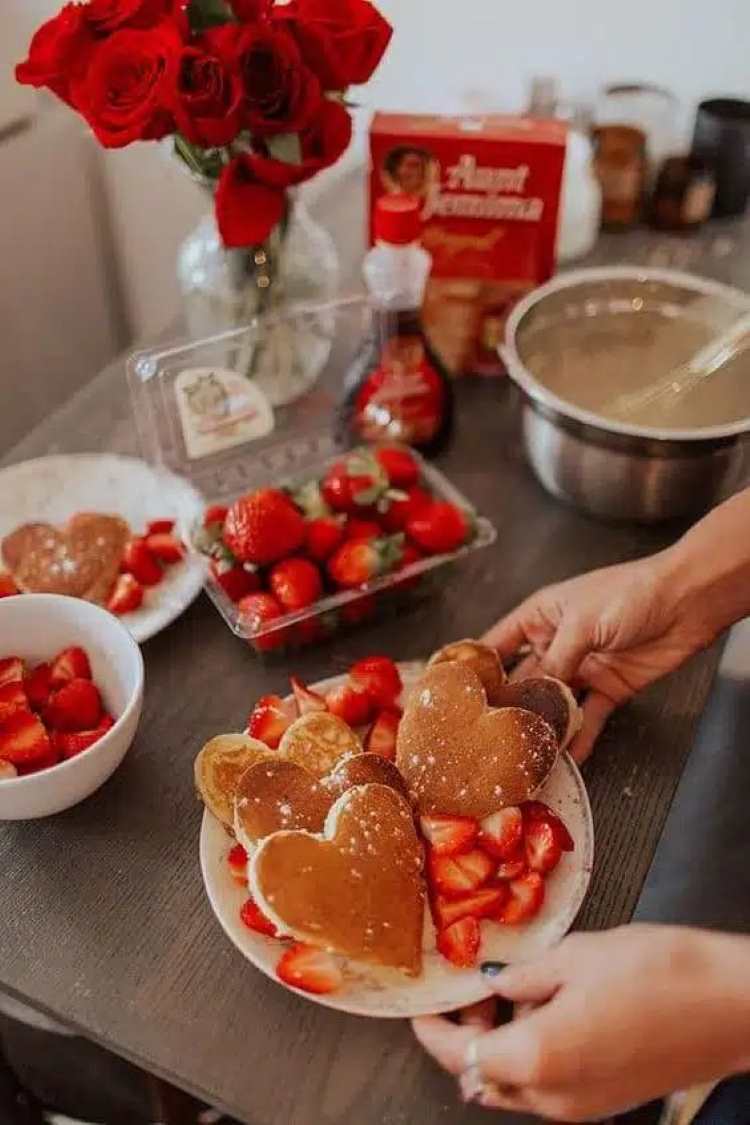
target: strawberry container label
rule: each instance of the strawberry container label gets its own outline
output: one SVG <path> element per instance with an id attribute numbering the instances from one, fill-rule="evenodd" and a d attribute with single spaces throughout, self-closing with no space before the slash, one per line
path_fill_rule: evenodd
<path id="1" fill-rule="evenodd" d="M 433 267 L 425 298 L 423 322 L 432 343 L 451 372 L 496 374 L 503 371 L 497 352 L 508 311 L 519 298 L 551 276 L 554 268 L 554 253 L 567 129 L 563 123 L 493 115 L 464 118 L 378 113 L 371 128 L 371 209 L 379 196 L 392 191 L 419 195 L 424 223 L 422 242 L 433 258 Z"/>

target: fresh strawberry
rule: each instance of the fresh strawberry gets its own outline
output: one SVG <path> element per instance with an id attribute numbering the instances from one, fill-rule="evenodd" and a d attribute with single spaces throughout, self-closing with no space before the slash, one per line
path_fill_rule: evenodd
<path id="1" fill-rule="evenodd" d="M 526 853 L 522 844 L 518 849 L 507 858 L 500 863 L 496 871 L 495 877 L 501 880 L 513 880 L 522 876 L 527 870 Z"/>
<path id="2" fill-rule="evenodd" d="M 366 594 L 358 597 L 347 604 L 342 606 L 340 611 L 342 620 L 348 625 L 357 625 L 370 620 L 377 614 L 378 605 L 375 595 Z"/>
<path id="3" fill-rule="evenodd" d="M 269 585 L 272 592 L 283 607 L 290 612 L 305 608 L 313 603 L 322 595 L 322 581 L 317 566 L 306 558 L 295 557 L 282 560 L 274 565 L 269 574 Z"/>
<path id="4" fill-rule="evenodd" d="M 147 525 L 146 533 L 147 537 L 152 535 L 169 534 L 173 531 L 176 521 L 173 519 L 158 519 L 150 521 Z"/>
<path id="5" fill-rule="evenodd" d="M 250 562 L 259 565 L 267 565 L 292 554 L 300 548 L 305 541 L 306 527 L 303 516 L 285 492 L 275 489 L 263 489 L 238 498 L 229 509 L 223 525 L 223 541 L 239 562 Z"/>
<path id="6" fill-rule="evenodd" d="M 530 821 L 525 831 L 525 851 L 529 869 L 544 874 L 551 872 L 558 864 L 562 856 L 562 850 L 552 827 L 546 820 Z"/>
<path id="7" fill-rule="evenodd" d="M 256 592 L 243 597 L 238 604 L 238 610 L 244 626 L 250 634 L 256 647 L 263 651 L 270 651 L 285 644 L 288 634 L 284 628 L 273 629 L 273 623 L 283 616 L 284 610 L 277 600 L 270 593 Z"/>
<path id="8" fill-rule="evenodd" d="M 58 759 L 70 759 L 85 751 L 98 742 L 111 727 L 114 721 L 107 715 L 95 729 L 75 732 L 53 731 L 50 736 L 53 748 L 58 753 Z"/>
<path id="9" fill-rule="evenodd" d="M 46 663 L 41 663 L 28 672 L 24 680 L 24 684 L 29 705 L 34 710 L 40 711 L 47 703 L 52 690 L 51 679 L 51 666 Z"/>
<path id="10" fill-rule="evenodd" d="M 247 886 L 247 865 L 248 857 L 244 848 L 239 844 L 235 844 L 230 850 L 227 857 L 228 865 L 233 879 L 239 884 L 243 886 Z"/>
<path id="11" fill-rule="evenodd" d="M 379 538 L 382 534 L 382 529 L 378 521 L 362 519 L 355 517 L 350 517 L 345 526 L 345 537 L 349 540 L 366 540 Z"/>
<path id="12" fill-rule="evenodd" d="M 404 547 L 400 564 L 397 568 L 397 573 L 407 569 L 417 562 L 421 561 L 425 557 L 422 553 L 414 544 L 407 542 Z M 422 578 L 422 571 L 409 575 L 393 583 L 393 589 L 406 590 L 411 589 L 417 586 Z"/>
<path id="13" fill-rule="evenodd" d="M 273 937 L 277 936 L 277 930 L 273 923 L 265 916 L 252 898 L 248 898 L 241 910 L 240 917 L 243 923 L 250 929 L 263 935 Z"/>
<path id="14" fill-rule="evenodd" d="M 272 749 L 277 748 L 284 733 L 297 716 L 295 704 L 291 701 L 283 700 L 280 696 L 272 694 L 260 697 L 248 719 L 248 733 L 263 742 Z"/>
<path id="15" fill-rule="evenodd" d="M 29 703 L 23 681 L 19 680 L 13 680 L 0 685 L 0 723 L 18 711 L 29 710 Z"/>
<path id="16" fill-rule="evenodd" d="M 369 451 L 364 450 L 352 453 L 348 457 L 333 464 L 328 470 L 321 484 L 321 492 L 324 500 L 333 511 L 360 515 L 373 508 L 386 491 L 389 483 L 386 473 Z"/>
<path id="17" fill-rule="evenodd" d="M 537 871 L 531 871 L 517 879 L 512 880 L 507 884 L 510 894 L 509 899 L 494 917 L 503 924 L 512 925 L 528 921 L 536 915 L 543 905 L 545 894 L 545 887 L 543 878 Z"/>
<path id="18" fill-rule="evenodd" d="M 215 504 L 208 507 L 205 512 L 203 518 L 203 527 L 210 528 L 218 524 L 223 525 L 225 521 L 228 511 L 228 506 L 219 504 Z"/>
<path id="19" fill-rule="evenodd" d="M 473 848 L 479 832 L 479 826 L 476 820 L 468 817 L 432 814 L 421 816 L 420 823 L 422 833 L 436 855 L 455 855 L 467 852 Z"/>
<path id="20" fill-rule="evenodd" d="M 438 931 L 436 944 L 439 951 L 445 958 L 457 967 L 470 968 L 475 965 L 480 944 L 481 937 L 479 924 L 475 917 L 466 916 L 444 929 Z"/>
<path id="21" fill-rule="evenodd" d="M 384 656 L 370 656 L 357 661 L 349 670 L 349 680 L 367 691 L 376 707 L 389 708 L 395 704 L 402 691 L 403 685 L 397 665 L 391 658 Z"/>
<path id="22" fill-rule="evenodd" d="M 343 516 L 321 516 L 321 517 L 309 520 L 306 525 L 306 534 L 305 545 L 307 553 L 318 562 L 325 562 L 344 539 Z"/>
<path id="23" fill-rule="evenodd" d="M 452 898 L 462 897 L 475 891 L 490 878 L 494 871 L 495 865 L 490 857 L 477 849 L 467 853 L 453 856 L 437 855 L 431 851 L 428 857 L 428 872 L 431 883 L 441 896 Z"/>
<path id="24" fill-rule="evenodd" d="M 379 712 L 366 737 L 364 745 L 364 751 L 377 754 L 391 761 L 395 760 L 397 735 L 401 717 L 400 711 L 389 709 L 384 709 Z"/>
<path id="25" fill-rule="evenodd" d="M 434 898 L 432 907 L 436 925 L 439 929 L 447 927 L 463 917 L 471 916 L 480 919 L 487 917 L 494 917 L 508 898 L 509 893 L 506 885 L 492 885 L 480 889 L 471 894 L 455 899 L 438 896 Z"/>
<path id="26" fill-rule="evenodd" d="M 56 689 L 73 679 L 92 679 L 92 672 L 87 654 L 81 647 L 73 646 L 63 650 L 56 656 L 52 662 L 50 673 L 50 683 L 52 688 Z"/>
<path id="27" fill-rule="evenodd" d="M 18 776 L 18 770 L 12 763 L 3 759 L 0 759 L 0 782 L 13 779 Z"/>
<path id="28" fill-rule="evenodd" d="M 47 726 L 59 731 L 91 731 L 96 728 L 102 714 L 101 699 L 97 686 L 89 680 L 81 679 L 73 679 L 53 693 L 44 711 L 44 719 Z"/>
<path id="29" fill-rule="evenodd" d="M 123 615 L 135 611 L 142 605 L 144 596 L 144 589 L 134 576 L 128 572 L 119 576 L 112 591 L 109 596 L 107 603 L 107 610 L 116 615 Z"/>
<path id="30" fill-rule="evenodd" d="M 3 572 L 0 575 L 0 598 L 2 598 L 19 594 L 20 592 L 14 580 L 10 574 Z"/>
<path id="31" fill-rule="evenodd" d="M 525 802 L 520 808 L 524 819 L 524 824 L 527 830 L 531 822 L 542 821 L 549 824 L 557 843 L 562 851 L 573 851 L 575 847 L 574 841 L 569 831 L 561 818 L 542 802 L 536 801 Z"/>
<path id="32" fill-rule="evenodd" d="M 400 447 L 380 447 L 375 450 L 375 457 L 386 473 L 391 487 L 399 489 L 407 489 L 417 484 L 420 476 L 419 464 L 414 456 L 408 449 Z"/>
<path id="33" fill-rule="evenodd" d="M 399 490 L 390 497 L 388 506 L 381 518 L 382 526 L 388 531 L 392 532 L 403 531 L 409 521 L 432 503 L 432 496 L 424 489 L 419 486 L 415 486 L 404 491 Z"/>
<path id="34" fill-rule="evenodd" d="M 300 715 L 316 712 L 327 711 L 326 699 L 321 695 L 305 685 L 298 677 L 292 676 L 290 681 L 298 710 Z"/>
<path id="35" fill-rule="evenodd" d="M 365 690 L 353 684 L 344 683 L 339 686 L 331 689 L 325 696 L 326 707 L 329 711 L 340 718 L 351 727 L 357 727 L 368 723 L 372 710 L 372 703 L 371 698 Z"/>
<path id="36" fill-rule="evenodd" d="M 521 845 L 523 833 L 523 820 L 520 808 L 514 806 L 510 806 L 490 815 L 482 820 L 479 844 L 489 854 L 500 860 L 510 857 Z"/>
<path id="37" fill-rule="evenodd" d="M 403 549 L 402 538 L 397 536 L 368 540 L 346 540 L 328 560 L 327 568 L 329 575 L 336 585 L 342 588 L 355 588 L 393 569 L 400 561 Z"/>
<path id="38" fill-rule="evenodd" d="M 181 541 L 171 533 L 158 532 L 147 535 L 145 542 L 147 548 L 158 561 L 167 566 L 175 564 L 185 559 L 185 548 Z"/>
<path id="39" fill-rule="evenodd" d="M 46 730 L 40 719 L 27 710 L 18 710 L 0 725 L 0 759 L 8 761 L 19 768 L 33 765 L 42 761 L 50 755 L 51 749 L 50 740 Z"/>
<path id="40" fill-rule="evenodd" d="M 24 663 L 19 657 L 9 657 L 4 659 L 0 660 L 0 686 L 11 682 L 22 681 L 24 677 Z"/>
<path id="41" fill-rule="evenodd" d="M 150 550 L 144 538 L 138 537 L 129 541 L 124 550 L 121 565 L 121 570 L 132 575 L 141 586 L 148 587 L 158 585 L 162 579 L 163 572 L 157 560 Z"/>
<path id="42" fill-rule="evenodd" d="M 294 641 L 297 646 L 302 647 L 316 643 L 322 639 L 326 634 L 326 627 L 319 617 L 313 615 L 296 623 L 292 628 Z"/>
<path id="43" fill-rule="evenodd" d="M 333 957 L 327 952 L 305 944 L 298 943 L 291 946 L 282 956 L 276 968 L 277 977 L 285 983 L 295 988 L 317 994 L 324 994 L 332 992 L 339 988 L 343 982 L 342 973 Z"/>
<path id="44" fill-rule="evenodd" d="M 432 501 L 429 505 L 422 509 L 408 521 L 406 528 L 407 534 L 420 548 L 430 554 L 440 554 L 454 551 L 468 540 L 470 532 L 470 520 L 464 511 L 452 503 L 443 501 Z"/>
<path id="45" fill-rule="evenodd" d="M 224 558 L 213 558 L 210 563 L 210 571 L 214 580 L 221 588 L 231 601 L 237 603 L 245 596 L 258 590 L 260 585 L 259 579 L 255 571 L 241 564 L 232 562 Z"/>

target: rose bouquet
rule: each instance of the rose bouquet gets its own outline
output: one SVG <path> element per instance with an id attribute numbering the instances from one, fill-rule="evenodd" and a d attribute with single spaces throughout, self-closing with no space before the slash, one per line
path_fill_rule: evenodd
<path id="1" fill-rule="evenodd" d="M 350 144 L 352 125 L 346 102 L 347 87 L 367 82 L 382 57 L 391 36 L 391 27 L 368 0 L 184 0 L 91 0 L 87 3 L 69 3 L 34 35 L 27 60 L 16 67 L 18 82 L 50 89 L 85 119 L 102 145 L 111 148 L 172 136 L 177 155 L 195 175 L 215 186 L 216 219 L 224 247 L 259 246 L 285 218 L 288 190 L 334 163 Z"/>

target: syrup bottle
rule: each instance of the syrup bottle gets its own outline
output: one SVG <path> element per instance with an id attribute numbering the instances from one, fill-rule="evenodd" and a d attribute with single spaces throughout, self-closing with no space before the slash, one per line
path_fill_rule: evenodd
<path id="1" fill-rule="evenodd" d="M 420 311 L 433 259 L 418 242 L 422 231 L 418 199 L 408 195 L 385 195 L 377 201 L 374 218 L 375 245 L 367 254 L 362 268 L 372 301 L 372 321 L 361 348 L 345 380 L 345 421 L 356 443 L 391 441 L 410 445 L 429 455 L 438 451 L 450 435 L 453 410 L 453 391 L 448 376 L 428 343 L 423 330 Z"/>

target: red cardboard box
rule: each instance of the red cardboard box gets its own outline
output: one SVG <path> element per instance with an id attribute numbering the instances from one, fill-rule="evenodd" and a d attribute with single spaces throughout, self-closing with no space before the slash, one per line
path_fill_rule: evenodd
<path id="1" fill-rule="evenodd" d="M 384 193 L 405 191 L 421 198 L 424 223 L 423 244 L 433 257 L 433 267 L 425 298 L 424 323 L 432 343 L 451 372 L 497 374 L 503 370 L 497 351 L 508 312 L 515 301 L 552 275 L 567 127 L 562 122 L 498 115 L 459 117 L 377 113 L 371 127 L 371 211 L 377 198 Z"/>

